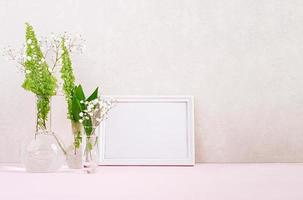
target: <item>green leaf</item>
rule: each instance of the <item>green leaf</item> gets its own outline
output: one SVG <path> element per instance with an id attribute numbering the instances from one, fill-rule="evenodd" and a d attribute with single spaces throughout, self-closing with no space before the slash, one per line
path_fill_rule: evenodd
<path id="1" fill-rule="evenodd" d="M 79 121 L 80 117 L 79 114 L 81 111 L 81 107 L 80 102 L 75 95 L 74 95 L 72 99 L 72 117 L 74 121 Z"/>
<path id="2" fill-rule="evenodd" d="M 75 93 L 76 97 L 80 100 L 85 100 L 85 95 L 83 89 L 81 85 L 77 86 L 75 88 Z"/>
<path id="3" fill-rule="evenodd" d="M 98 86 L 94 91 L 87 99 L 87 101 L 91 101 L 97 98 L 98 96 Z"/>

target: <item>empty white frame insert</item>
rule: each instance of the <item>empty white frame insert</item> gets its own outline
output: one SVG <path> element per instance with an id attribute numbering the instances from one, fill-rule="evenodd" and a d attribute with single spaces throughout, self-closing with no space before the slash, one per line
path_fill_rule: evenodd
<path id="1" fill-rule="evenodd" d="M 100 165 L 194 165 L 194 112 L 193 97 L 189 96 L 155 96 L 151 97 L 147 96 L 109 96 L 105 98 L 112 98 L 116 101 L 115 105 L 109 113 L 108 119 L 102 123 L 99 143 L 100 145 Z"/>

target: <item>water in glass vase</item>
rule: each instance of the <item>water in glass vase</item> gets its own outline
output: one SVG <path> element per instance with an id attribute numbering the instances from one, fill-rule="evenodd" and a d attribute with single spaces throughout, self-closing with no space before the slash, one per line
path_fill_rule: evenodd
<path id="1" fill-rule="evenodd" d="M 73 144 L 70 145 L 67 149 L 67 164 L 69 168 L 74 169 L 81 169 L 82 167 L 82 144 L 82 124 L 79 122 L 75 122 L 71 121 L 72 132 L 73 134 L 74 139 Z"/>
<path id="2" fill-rule="evenodd" d="M 65 160 L 65 151 L 62 144 L 56 136 L 51 130 L 51 120 L 50 101 L 46 102 L 47 104 L 45 105 L 48 112 L 41 113 L 38 105 L 37 108 L 37 118 L 36 131 L 34 135 L 28 140 L 23 144 L 22 151 L 22 161 L 27 172 L 54 172 L 61 168 Z M 37 97 L 37 105 L 38 104 L 42 97 Z M 48 114 L 45 116 L 41 114 Z"/>
<path id="3" fill-rule="evenodd" d="M 84 147 L 83 159 L 83 163 L 84 171 L 87 173 L 96 173 L 98 165 L 99 155 L 98 140 L 98 136 L 97 136 L 94 131 L 93 134 L 89 136 L 86 136 L 83 143 L 84 143 L 85 149 Z"/>

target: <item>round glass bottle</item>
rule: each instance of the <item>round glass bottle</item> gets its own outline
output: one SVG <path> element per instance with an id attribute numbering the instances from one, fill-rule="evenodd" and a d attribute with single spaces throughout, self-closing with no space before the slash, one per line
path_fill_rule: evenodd
<path id="1" fill-rule="evenodd" d="M 55 172 L 61 168 L 65 160 L 65 155 L 64 157 L 65 152 L 64 148 L 62 144 L 57 137 L 51 130 L 51 112 L 50 107 L 51 103 L 50 100 L 46 106 L 50 106 L 49 107 L 48 115 L 41 121 L 41 117 L 39 117 L 40 111 L 37 105 L 37 116 L 36 131 L 34 136 L 25 141 L 22 148 L 22 161 L 27 172 Z M 39 103 L 42 97 L 38 96 L 37 99 L 37 104 Z"/>

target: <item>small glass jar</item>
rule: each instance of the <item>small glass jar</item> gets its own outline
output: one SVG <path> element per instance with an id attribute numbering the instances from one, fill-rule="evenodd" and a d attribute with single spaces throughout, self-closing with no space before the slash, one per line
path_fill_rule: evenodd
<path id="1" fill-rule="evenodd" d="M 94 131 L 93 134 L 89 136 L 86 136 L 83 142 L 84 146 L 85 146 L 83 156 L 83 167 L 85 172 L 88 173 L 95 173 L 97 169 L 98 165 L 99 157 L 99 151 L 98 140 L 98 136 L 97 136 Z"/>

